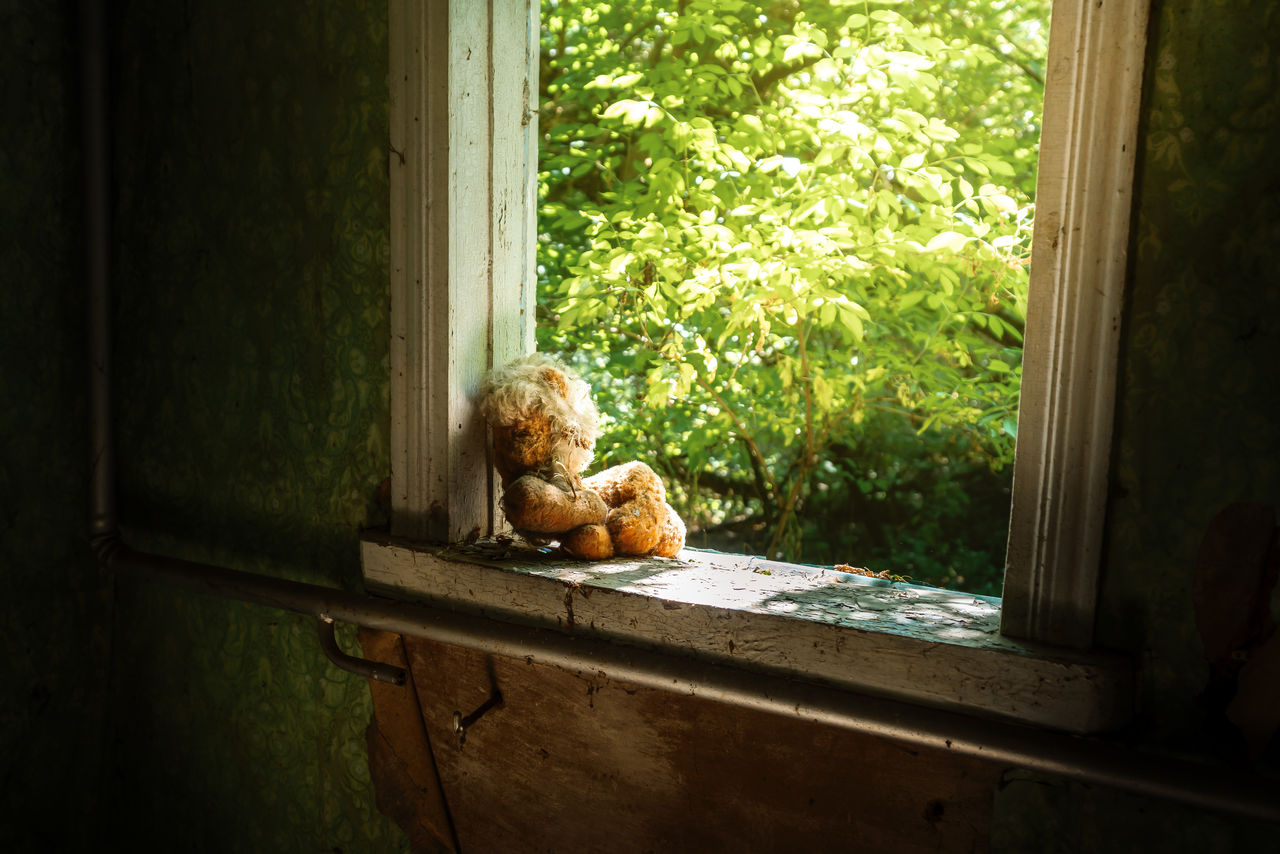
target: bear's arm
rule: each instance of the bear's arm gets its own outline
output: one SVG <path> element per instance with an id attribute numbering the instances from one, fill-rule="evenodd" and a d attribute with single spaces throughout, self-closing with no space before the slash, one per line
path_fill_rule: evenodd
<path id="1" fill-rule="evenodd" d="M 608 510 L 596 491 L 581 487 L 575 491 L 563 488 L 536 475 L 524 475 L 511 483 L 504 489 L 501 504 L 508 521 L 517 531 L 535 534 L 552 535 L 567 532 L 583 525 L 604 523 Z"/>

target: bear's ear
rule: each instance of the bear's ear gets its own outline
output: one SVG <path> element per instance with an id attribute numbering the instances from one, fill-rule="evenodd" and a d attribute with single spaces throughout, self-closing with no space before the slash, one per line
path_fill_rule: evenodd
<path id="1" fill-rule="evenodd" d="M 541 372 L 541 377 L 544 382 L 558 393 L 563 398 L 567 399 L 569 390 L 568 385 L 562 372 L 550 367 L 544 367 Z"/>

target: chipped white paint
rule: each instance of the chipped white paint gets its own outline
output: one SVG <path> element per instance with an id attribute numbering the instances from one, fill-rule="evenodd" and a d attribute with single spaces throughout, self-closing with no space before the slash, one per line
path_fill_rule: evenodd
<path id="1" fill-rule="evenodd" d="M 1056 0 L 1053 9 L 1039 165 L 1034 234 L 1002 627 L 1008 635 L 1084 649 L 1092 644 L 1103 527 L 1105 521 L 1120 320 L 1123 295 L 1149 0 Z"/>
<path id="2" fill-rule="evenodd" d="M 537 0 L 390 0 L 391 374 L 392 527 L 398 536 L 456 542 L 474 531 L 490 533 L 496 521 L 496 485 L 488 459 L 484 428 L 472 402 L 486 370 L 533 349 L 534 310 L 535 186 L 537 153 Z"/>
<path id="3" fill-rule="evenodd" d="M 390 540 L 367 540 L 362 544 L 366 584 L 371 591 L 571 632 L 579 632 L 900 698 L 1009 718 L 1075 732 L 1102 731 L 1121 724 L 1127 716 L 1130 698 L 1128 665 L 1117 659 L 1036 648 L 999 635 L 999 600 L 734 555 L 687 550 L 677 560 L 628 559 L 594 563 L 567 562 L 554 555 L 512 547 L 507 555 L 496 554 L 491 543 L 435 550 Z"/>

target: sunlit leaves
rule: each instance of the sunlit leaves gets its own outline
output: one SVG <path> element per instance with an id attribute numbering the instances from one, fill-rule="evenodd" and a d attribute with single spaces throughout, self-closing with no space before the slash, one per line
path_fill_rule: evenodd
<path id="1" fill-rule="evenodd" d="M 761 512 L 798 537 L 793 520 L 836 450 L 876 441 L 866 430 L 898 417 L 911 433 L 949 431 L 964 436 L 973 458 L 999 467 L 1011 458 L 1017 397 L 1040 90 L 1033 62 L 1044 41 L 1045 0 L 1018 5 L 996 0 L 934 0 L 912 4 L 875 0 L 802 5 L 704 1 L 620 4 L 559 0 L 544 12 L 540 239 L 540 346 L 575 356 L 596 386 L 611 428 L 600 455 L 667 460 L 682 511 L 706 522 L 744 511 Z M 743 485 L 733 495 L 699 487 L 699 471 Z"/>
<path id="2" fill-rule="evenodd" d="M 640 127 L 651 127 L 662 119 L 664 114 L 662 109 L 652 101 L 642 100 L 623 99 L 609 105 L 602 114 L 602 118 L 607 119 L 621 118 L 623 126 Z"/>

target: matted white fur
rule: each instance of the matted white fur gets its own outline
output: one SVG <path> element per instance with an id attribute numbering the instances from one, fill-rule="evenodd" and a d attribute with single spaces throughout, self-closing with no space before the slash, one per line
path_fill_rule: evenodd
<path id="1" fill-rule="evenodd" d="M 553 459 L 568 472 L 576 475 L 585 470 L 592 460 L 595 441 L 600 434 L 599 415 L 588 384 L 559 360 L 541 353 L 533 353 L 491 371 L 481 388 L 480 410 L 490 425 L 508 426 L 528 419 L 531 413 L 542 412 L 551 418 Z M 547 377 L 548 369 L 556 372 L 565 385 L 563 390 Z"/>

